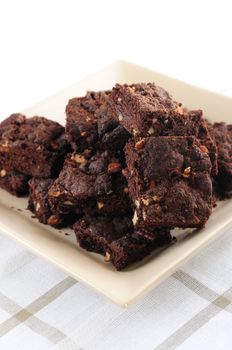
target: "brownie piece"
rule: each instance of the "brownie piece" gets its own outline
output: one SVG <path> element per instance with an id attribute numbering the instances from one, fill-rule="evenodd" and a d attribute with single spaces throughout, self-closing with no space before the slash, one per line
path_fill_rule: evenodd
<path id="1" fill-rule="evenodd" d="M 215 140 L 218 150 L 218 174 L 215 178 L 215 188 L 218 195 L 220 199 L 231 198 L 232 196 L 232 125 L 228 125 L 223 122 L 219 123 L 214 123 L 213 125 L 209 124 L 208 126 L 212 136 Z"/>
<path id="2" fill-rule="evenodd" d="M 152 232 L 137 229 L 134 231 L 133 225 L 130 217 L 126 216 L 122 217 L 117 216 L 112 218 L 99 216 L 92 217 L 86 216 L 73 225 L 77 240 L 81 247 L 89 251 L 101 254 L 105 256 L 105 261 L 107 262 L 111 261 L 117 270 L 121 270 L 134 262 L 142 259 L 146 256 L 153 250 L 165 244 L 169 244 L 172 239 L 168 230 L 164 230 L 157 229 Z"/>
<path id="3" fill-rule="evenodd" d="M 192 111 L 181 108 L 180 104 L 173 100 L 167 91 L 153 83 L 142 84 L 122 85 L 116 84 L 110 97 L 116 111 L 120 124 L 124 126 L 130 133 L 137 137 L 160 136 L 195 136 L 200 139 L 201 143 L 209 153 L 213 165 L 212 170 L 215 175 L 217 172 L 217 168 L 216 147 L 208 131 L 206 123 L 203 118 L 201 110 Z"/>
<path id="4" fill-rule="evenodd" d="M 64 129 L 62 126 L 55 122 L 42 117 L 37 117 L 27 118 L 21 114 L 13 114 L 0 124 L 0 160 L 2 164 L 7 171 L 12 170 L 17 171 L 26 175 L 31 176 L 49 178 L 56 174 L 62 166 L 63 160 L 67 150 L 67 143 L 64 134 Z"/>
<path id="5" fill-rule="evenodd" d="M 167 117 L 178 109 L 179 105 L 177 102 L 173 101 L 171 97 L 167 91 L 153 83 L 141 83 L 139 84 L 125 85 L 116 84 L 112 91 L 111 98 L 114 102 L 120 123 L 134 136 L 139 136 L 160 135 L 160 128 L 166 128 Z"/>
<path id="6" fill-rule="evenodd" d="M 122 270 L 127 266 L 137 261 L 141 260 L 150 254 L 154 250 L 163 246 L 171 243 L 173 239 L 168 230 L 158 228 L 152 232 L 140 228 L 135 230 L 132 234 L 128 234 L 124 236 L 119 239 L 112 242 L 109 247 L 108 251 L 106 252 L 105 259 L 110 260 L 117 270 Z"/>
<path id="7" fill-rule="evenodd" d="M 119 160 L 113 156 L 107 151 L 102 152 L 98 152 L 93 156 L 90 157 L 75 153 L 69 156 L 66 160 L 63 168 L 59 176 L 49 190 L 50 202 L 54 211 L 63 213 L 76 212 L 89 212 L 87 213 L 97 212 L 101 214 L 110 214 L 116 211 L 120 214 L 128 213 L 130 210 L 130 204 L 128 195 L 128 191 L 126 179 L 122 174 L 122 166 Z"/>
<path id="8" fill-rule="evenodd" d="M 64 215 L 60 214 L 54 214 L 51 209 L 48 199 L 48 190 L 52 185 L 55 179 L 33 178 L 29 181 L 29 190 L 30 188 L 29 194 L 28 209 L 33 212 L 35 216 L 41 223 L 50 225 L 56 227 L 62 227 L 66 225 L 70 222 L 70 218 Z"/>
<path id="9" fill-rule="evenodd" d="M 92 216 L 86 215 L 75 223 L 73 227 L 78 241 L 81 247 L 89 251 L 95 252 L 100 254 L 105 255 L 108 250 L 108 247 L 111 242 L 120 238 L 128 234 L 133 232 L 133 226 L 132 221 L 130 217 L 126 215 L 121 217 L 97 216 Z"/>
<path id="10" fill-rule="evenodd" d="M 129 193 L 133 201 L 135 209 L 133 222 L 137 226 L 146 227 L 149 229 L 153 227 L 203 227 L 211 214 L 212 206 L 212 181 L 210 176 L 211 170 L 211 163 L 208 154 L 201 149 L 199 141 L 194 137 L 162 137 L 156 137 L 144 138 L 136 142 L 132 139 L 125 147 L 128 170 L 127 175 L 128 181 Z"/>
<path id="11" fill-rule="evenodd" d="M 86 149 L 91 149 L 96 143 L 98 139 L 97 124 L 97 119 L 94 113 L 99 106 L 101 105 L 101 101 L 104 100 L 105 96 L 104 92 L 97 93 L 93 92 L 89 92 L 83 97 L 70 99 L 66 108 L 66 136 L 71 145 L 73 150 L 80 152 Z"/>
<path id="12" fill-rule="evenodd" d="M 122 150 L 130 135 L 119 123 L 117 117 L 116 112 L 113 107 L 109 102 L 110 91 L 102 91 L 98 92 L 89 92 L 83 97 L 70 99 L 66 109 L 66 133 L 68 141 L 70 142 L 74 151 L 82 152 L 86 149 L 90 150 L 95 149 L 101 149 Z"/>
<path id="13" fill-rule="evenodd" d="M 18 197 L 26 195 L 28 191 L 28 183 L 29 177 L 16 171 L 6 171 L 0 164 L 0 187 L 13 195 L 18 196 Z"/>

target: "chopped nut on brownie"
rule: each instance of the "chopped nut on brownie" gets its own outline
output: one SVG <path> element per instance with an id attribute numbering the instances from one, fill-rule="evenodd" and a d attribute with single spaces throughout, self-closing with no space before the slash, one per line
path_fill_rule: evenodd
<path id="1" fill-rule="evenodd" d="M 119 159 L 115 158 L 107 151 L 97 153 L 91 157 L 85 159 L 85 162 L 80 163 L 75 161 L 76 157 L 74 154 L 67 158 L 63 168 L 59 176 L 49 190 L 50 202 L 54 211 L 59 213 L 80 212 L 96 212 L 102 214 L 109 214 L 117 212 L 122 215 L 131 211 L 128 194 L 123 189 L 128 186 L 126 180 L 121 172 L 122 166 Z"/>
<path id="2" fill-rule="evenodd" d="M 42 223 L 50 225 L 56 227 L 63 227 L 76 221 L 78 217 L 65 215 L 53 212 L 49 203 L 48 198 L 48 190 L 52 185 L 55 179 L 32 178 L 29 182 L 29 196 L 28 209 L 33 212 L 36 218 Z"/>
<path id="3" fill-rule="evenodd" d="M 28 191 L 28 183 L 29 177 L 16 171 L 7 171 L 0 165 L 0 187 L 13 195 L 18 196 L 18 197 L 26 195 Z"/>

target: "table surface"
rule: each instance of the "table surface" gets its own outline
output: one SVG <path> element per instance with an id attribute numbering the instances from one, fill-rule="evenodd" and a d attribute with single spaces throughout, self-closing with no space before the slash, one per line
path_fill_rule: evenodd
<path id="1" fill-rule="evenodd" d="M 230 2 L 222 1 L 156 1 L 143 0 L 143 7 L 139 2 L 119 1 L 114 6 L 108 1 L 92 2 L 91 7 L 89 1 L 78 2 L 73 0 L 50 1 L 42 0 L 36 3 L 28 0 L 15 1 L 9 0 L 0 8 L 0 32 L 1 44 L 0 67 L 0 112 L 1 118 L 23 109 L 48 96 L 110 62 L 119 58 L 126 59 L 191 83 L 232 96 L 232 82 L 231 19 Z M 78 349 L 91 350 L 188 349 L 232 349 L 232 247 L 231 232 L 227 231 L 221 238 L 210 245 L 137 304 L 128 309 L 122 309 L 71 278 L 41 259 L 36 257 L 0 233 L 0 349 L 9 350 L 74 350 Z"/>
<path id="2" fill-rule="evenodd" d="M 35 256 L 4 236 L 0 234 L 0 349 L 16 349 L 31 350 L 33 343 L 33 350 L 60 349 L 64 350 L 89 349 L 98 350 L 109 349 L 195 349 L 199 347 L 209 349 L 228 349 L 232 347 L 231 329 L 232 325 L 232 249 L 231 232 L 226 232 L 223 236 L 205 249 L 177 272 L 147 295 L 144 299 L 127 309 L 122 309 L 60 271 L 51 265 Z"/>

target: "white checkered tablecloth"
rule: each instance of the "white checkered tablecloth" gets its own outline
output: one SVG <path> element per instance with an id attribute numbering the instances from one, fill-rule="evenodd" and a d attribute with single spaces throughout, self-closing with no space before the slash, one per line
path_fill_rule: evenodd
<path id="1" fill-rule="evenodd" d="M 137 304 L 127 309 L 122 309 L 66 275 L 45 261 L 36 257 L 0 233 L 0 350 L 75 350 L 79 349 L 88 350 L 147 350 L 154 349 L 159 350 L 186 349 L 191 350 L 202 349 L 219 350 L 232 349 L 232 246 L 231 229 L 204 250 L 163 283 L 156 288 Z"/>
<path id="2" fill-rule="evenodd" d="M 122 309 L 66 275 L 41 259 L 36 257 L 3 235 L 0 235 L 0 350 L 7 350 L 70 350 L 83 349 L 87 350 L 142 349 L 170 350 L 175 349 L 232 349 L 232 245 L 231 232 L 226 232 L 222 237 L 205 249 L 166 281 L 156 288 L 137 304 L 127 309 Z"/>

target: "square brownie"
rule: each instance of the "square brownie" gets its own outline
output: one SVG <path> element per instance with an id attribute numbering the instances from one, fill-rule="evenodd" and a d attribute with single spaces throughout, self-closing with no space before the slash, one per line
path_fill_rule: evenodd
<path id="1" fill-rule="evenodd" d="M 122 150 L 130 135 L 119 123 L 114 109 L 109 102 L 110 91 L 105 91 L 95 92 L 87 92 L 86 96 L 74 98 L 69 101 L 66 110 L 66 135 L 68 140 L 71 144 L 74 151 L 83 152 L 84 150 L 101 149 Z"/>
<path id="2" fill-rule="evenodd" d="M 210 132 L 216 143 L 218 151 L 218 175 L 214 177 L 215 183 L 215 187 L 219 198 L 223 199 L 232 197 L 232 125 L 228 125 L 223 122 L 219 123 L 214 123 L 213 125 L 209 124 L 209 128 Z"/>
<path id="3" fill-rule="evenodd" d="M 28 183 L 29 177 L 16 171 L 7 171 L 0 165 L 0 187 L 13 195 L 18 197 L 26 195 L 28 191 Z"/>
<path id="4" fill-rule="evenodd" d="M 77 240 L 81 247 L 89 251 L 104 255 L 106 262 L 111 262 L 117 270 L 121 270 L 134 262 L 141 260 L 155 249 L 171 242 L 172 238 L 168 230 L 157 229 L 150 232 L 143 230 L 134 230 L 131 218 L 128 216 L 121 217 L 117 216 L 112 218 L 99 216 L 85 216 L 73 225 Z"/>
<path id="5" fill-rule="evenodd" d="M 168 230 L 158 228 L 152 231 L 148 231 L 140 228 L 135 230 L 132 234 L 128 234 L 112 242 L 111 243 L 105 255 L 105 260 L 108 261 L 110 260 L 117 270 L 121 270 L 133 263 L 139 261 L 143 259 L 156 249 L 169 245 L 173 240 L 171 235 Z"/>
<path id="6" fill-rule="evenodd" d="M 160 135 L 163 129 L 167 129 L 166 124 L 172 122 L 167 119 L 171 113 L 177 111 L 180 104 L 174 101 L 173 100 L 167 91 L 153 83 L 141 83 L 139 84 L 125 85 L 116 84 L 112 91 L 111 97 L 118 115 L 118 119 L 123 126 L 134 136 L 141 136 Z"/>
<path id="7" fill-rule="evenodd" d="M 90 251 L 104 255 L 105 255 L 108 249 L 109 244 L 114 241 L 124 236 L 133 232 L 133 225 L 130 215 L 110 217 L 108 216 L 90 215 L 86 215 L 73 225 L 73 226 L 77 239 L 81 247 L 88 251 Z"/>
<path id="8" fill-rule="evenodd" d="M 84 153 L 80 154 L 74 153 L 67 158 L 63 168 L 59 176 L 49 190 L 50 202 L 54 211 L 63 213 L 76 212 L 82 212 L 106 214 L 106 215 L 114 213 L 116 211 L 120 214 L 124 214 L 130 212 L 130 201 L 129 201 L 127 184 L 126 180 L 122 173 L 123 169 L 120 160 L 111 155 L 109 151 L 98 152 L 92 156 Z"/>
<path id="9" fill-rule="evenodd" d="M 54 182 L 54 179 L 32 178 L 29 182 L 29 194 L 28 209 L 33 212 L 35 216 L 41 223 L 50 225 L 58 228 L 66 226 L 71 222 L 71 218 L 66 215 L 58 214 L 53 213 L 50 205 L 48 199 L 48 191 Z M 78 219 L 75 216 L 73 219 L 74 220 Z"/>
<path id="10" fill-rule="evenodd" d="M 183 228 L 188 227 L 203 227 L 211 214 L 212 206 L 212 195 L 211 164 L 208 154 L 201 149 L 199 141 L 194 137 L 162 137 L 157 137 L 143 138 L 136 142 L 132 140 L 125 146 L 126 158 L 128 169 L 127 173 L 129 192 L 130 196 L 133 201 L 135 209 L 133 221 L 136 226 L 146 227 L 149 229 L 153 227 L 179 227 Z"/>
<path id="11" fill-rule="evenodd" d="M 97 108 L 101 105 L 101 101 L 104 100 L 105 96 L 104 92 L 102 93 L 89 92 L 83 97 L 79 97 L 70 99 L 66 108 L 66 136 L 71 145 L 73 150 L 80 152 L 86 149 L 91 149 L 96 143 L 98 139 L 97 126 L 97 119 L 94 113 Z"/>
<path id="12" fill-rule="evenodd" d="M 123 126 L 133 135 L 137 137 L 162 136 L 195 136 L 200 139 L 201 143 L 210 156 L 213 165 L 212 170 L 215 175 L 217 172 L 217 166 L 216 147 L 208 131 L 206 123 L 203 118 L 201 109 L 193 111 L 181 108 L 180 103 L 173 100 L 167 91 L 153 83 L 140 83 L 142 84 L 123 85 L 117 84 L 110 95 L 110 99 L 116 111 L 119 122 Z"/>
<path id="13" fill-rule="evenodd" d="M 61 168 L 67 149 L 67 144 L 64 133 L 64 129 L 62 126 L 55 122 L 42 117 L 37 117 L 27 118 L 21 114 L 13 114 L 1 123 L 0 124 L 0 161 L 6 171 L 13 170 L 24 174 L 28 176 L 34 176 L 48 178 L 56 174 Z"/>

